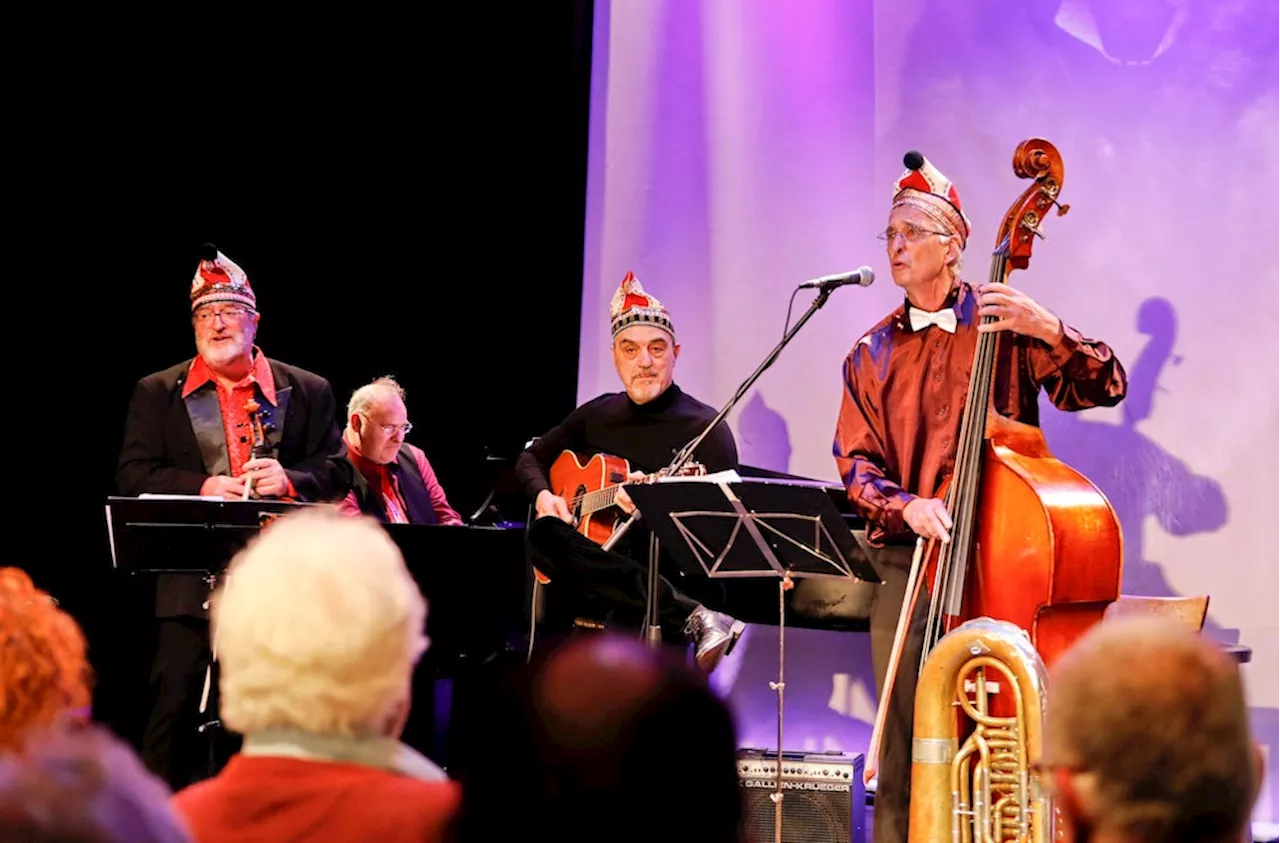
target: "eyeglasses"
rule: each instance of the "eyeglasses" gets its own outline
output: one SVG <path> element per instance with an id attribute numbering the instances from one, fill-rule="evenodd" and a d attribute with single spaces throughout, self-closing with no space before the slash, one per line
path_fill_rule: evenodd
<path id="1" fill-rule="evenodd" d="M 911 224 L 907 224 L 901 229 L 889 228 L 876 235 L 876 239 L 887 245 L 893 242 L 899 234 L 903 235 L 908 242 L 916 242 L 928 235 L 935 235 L 947 237 L 951 236 L 950 233 L 921 228 Z"/>
<path id="2" fill-rule="evenodd" d="M 231 323 L 240 321 L 249 313 L 248 308 L 233 306 L 219 309 L 203 309 L 197 312 L 194 316 L 195 321 L 200 324 L 210 324 L 217 317 L 221 317 L 224 322 Z"/>
<path id="3" fill-rule="evenodd" d="M 394 436 L 397 432 L 401 432 L 406 436 L 410 433 L 413 428 L 412 422 L 407 422 L 402 425 L 388 424 L 380 424 L 376 422 L 365 413 L 359 413 L 365 418 L 373 424 L 378 427 L 388 436 Z"/>

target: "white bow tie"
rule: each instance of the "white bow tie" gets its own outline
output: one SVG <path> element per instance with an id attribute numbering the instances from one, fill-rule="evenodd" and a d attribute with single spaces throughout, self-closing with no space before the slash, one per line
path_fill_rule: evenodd
<path id="1" fill-rule="evenodd" d="M 957 325 L 957 319 L 954 309 L 948 308 L 934 312 L 923 311 L 912 306 L 909 310 L 910 325 L 913 331 L 920 331 L 932 324 L 949 333 L 955 333 Z"/>

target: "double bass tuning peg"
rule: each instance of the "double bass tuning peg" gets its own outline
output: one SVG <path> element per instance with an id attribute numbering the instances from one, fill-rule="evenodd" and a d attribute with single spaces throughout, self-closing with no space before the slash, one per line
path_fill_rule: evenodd
<path id="1" fill-rule="evenodd" d="M 1046 200 L 1050 204 L 1057 208 L 1057 215 L 1060 217 L 1066 215 L 1070 209 L 1070 205 L 1059 203 L 1056 198 L 1059 192 L 1057 184 L 1050 184 L 1042 187 L 1041 192 L 1042 198 L 1041 209 L 1045 208 L 1043 201 Z"/>
<path id="2" fill-rule="evenodd" d="M 1042 233 L 1039 226 L 1040 219 L 1038 215 L 1034 213 L 1029 213 L 1024 216 L 1021 224 L 1021 228 L 1033 235 L 1042 239 L 1046 239 Z M 1027 237 L 1023 235 L 1023 242 L 1027 242 Z"/>

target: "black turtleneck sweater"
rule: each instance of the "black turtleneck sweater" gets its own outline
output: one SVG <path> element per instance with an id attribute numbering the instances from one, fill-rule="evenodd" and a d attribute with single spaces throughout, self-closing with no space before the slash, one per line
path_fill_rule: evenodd
<path id="1" fill-rule="evenodd" d="M 635 404 L 625 392 L 604 394 L 578 407 L 560 424 L 545 434 L 516 460 L 516 475 L 531 501 L 543 490 L 548 488 L 547 471 L 564 450 L 574 451 L 584 459 L 602 453 L 626 459 L 633 470 L 652 473 L 668 466 L 677 452 L 700 434 L 716 415 L 717 411 L 686 394 L 674 382 L 661 396 L 644 404 Z M 739 468 L 736 446 L 730 427 L 723 421 L 699 444 L 692 459 L 712 472 Z"/>

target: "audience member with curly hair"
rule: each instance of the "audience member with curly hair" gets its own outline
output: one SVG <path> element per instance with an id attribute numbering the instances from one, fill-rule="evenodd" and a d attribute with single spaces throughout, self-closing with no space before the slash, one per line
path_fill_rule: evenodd
<path id="1" fill-rule="evenodd" d="M 91 700 L 92 673 L 87 659 L 85 638 L 77 622 L 59 607 L 51 595 L 37 588 L 27 574 L 18 568 L 0 567 L 0 753 L 20 750 L 29 731 L 50 726 L 63 719 L 88 719 Z"/>

